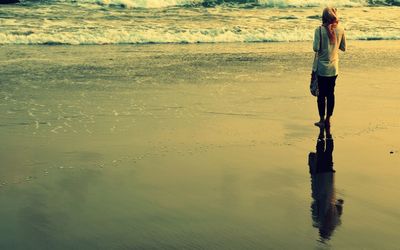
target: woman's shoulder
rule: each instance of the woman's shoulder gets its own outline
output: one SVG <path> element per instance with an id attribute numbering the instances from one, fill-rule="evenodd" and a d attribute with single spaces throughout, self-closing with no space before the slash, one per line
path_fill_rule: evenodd
<path id="1" fill-rule="evenodd" d="M 337 25 L 336 30 L 340 33 L 344 33 L 344 29 L 342 25 Z"/>

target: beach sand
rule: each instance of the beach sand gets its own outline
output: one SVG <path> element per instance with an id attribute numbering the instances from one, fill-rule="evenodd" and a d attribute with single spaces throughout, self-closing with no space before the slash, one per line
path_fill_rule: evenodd
<path id="1" fill-rule="evenodd" d="M 398 249 L 400 224 L 399 199 L 400 181 L 400 88 L 398 84 L 400 53 L 400 41 L 349 41 L 348 52 L 341 54 L 341 70 L 336 85 L 336 105 L 332 124 L 334 173 L 323 183 L 322 200 L 343 200 L 342 213 L 332 212 L 325 233 L 321 236 L 321 222 L 315 214 L 315 199 L 308 163 L 308 154 L 316 150 L 318 129 L 312 125 L 317 119 L 316 99 L 309 94 L 308 86 L 313 55 L 310 43 L 289 43 L 74 46 L 0 46 L 0 160 L 0 249 L 326 249 Z"/>

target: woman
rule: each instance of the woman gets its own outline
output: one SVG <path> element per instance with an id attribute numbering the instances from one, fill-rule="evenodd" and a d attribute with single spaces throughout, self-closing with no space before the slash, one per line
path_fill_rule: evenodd
<path id="1" fill-rule="evenodd" d="M 323 10 L 322 19 L 322 26 L 316 28 L 314 37 L 313 50 L 318 53 L 318 59 L 314 67 L 317 67 L 319 94 L 317 100 L 320 119 L 315 125 L 321 127 L 330 126 L 330 120 L 333 113 L 335 101 L 334 92 L 335 82 L 339 72 L 338 67 L 339 58 L 338 55 L 339 50 L 346 51 L 346 45 L 344 33 L 344 30 L 337 25 L 339 21 L 336 13 L 336 9 L 328 7 Z"/>

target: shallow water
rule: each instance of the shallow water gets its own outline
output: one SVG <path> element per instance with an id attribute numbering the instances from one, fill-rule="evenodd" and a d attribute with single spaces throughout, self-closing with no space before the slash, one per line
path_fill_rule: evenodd
<path id="1" fill-rule="evenodd" d="M 332 131 L 334 140 L 333 161 L 336 172 L 326 178 L 310 177 L 308 155 L 316 150 L 318 131 L 312 124 L 316 116 L 315 99 L 310 96 L 307 89 L 312 52 L 309 43 L 112 46 L 7 46 L 0 48 L 1 85 L 0 90 L 0 160 L 0 219 L 0 248 L 5 249 L 262 249 L 396 249 L 400 243 L 397 233 L 400 228 L 398 206 L 400 149 L 399 90 L 397 83 L 400 43 L 395 41 L 355 42 L 349 44 L 349 52 L 341 57 L 341 73 L 337 83 L 337 103 Z M 342 214 L 331 213 L 328 237 L 320 232 L 322 221 L 315 216 L 315 203 L 329 204 L 340 199 L 344 200 Z M 322 187 L 312 189 L 312 180 L 322 180 Z M 319 198 L 318 193 L 327 195 L 329 203 Z"/>

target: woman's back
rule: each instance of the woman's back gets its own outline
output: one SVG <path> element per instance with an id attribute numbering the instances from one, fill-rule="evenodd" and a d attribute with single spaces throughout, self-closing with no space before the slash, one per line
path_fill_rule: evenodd
<path id="1" fill-rule="evenodd" d="M 313 46 L 313 50 L 318 53 L 318 59 L 317 74 L 321 76 L 335 76 L 339 74 L 339 67 L 338 69 L 339 58 L 338 54 L 339 50 L 346 51 L 346 42 L 343 28 L 339 26 L 334 29 L 335 38 L 336 38 L 334 43 L 331 42 L 329 36 L 327 28 L 320 26 L 315 29 L 314 41 Z M 321 43 L 321 48 L 319 47 Z"/>

